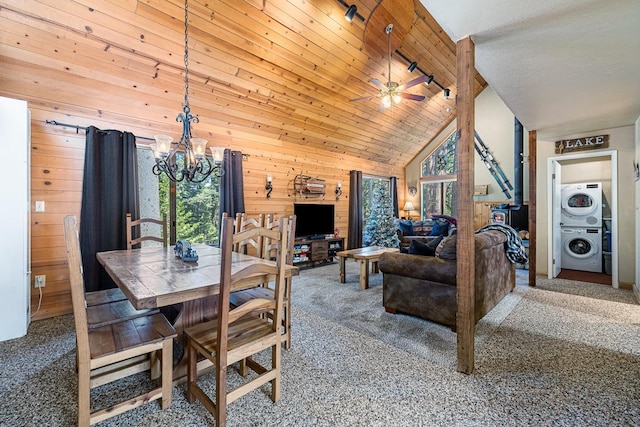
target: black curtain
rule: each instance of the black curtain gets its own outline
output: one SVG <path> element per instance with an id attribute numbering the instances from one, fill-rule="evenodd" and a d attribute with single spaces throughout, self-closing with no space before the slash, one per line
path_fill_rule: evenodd
<path id="1" fill-rule="evenodd" d="M 83 263 L 84 280 L 86 292 L 117 287 L 96 259 L 96 252 L 111 250 L 126 249 L 126 213 L 131 212 L 135 219 L 139 217 L 138 183 L 137 170 L 137 157 L 135 137 L 132 133 L 113 130 L 101 130 L 91 126 L 86 129 L 85 157 L 79 234 Z"/>
<path id="2" fill-rule="evenodd" d="M 225 173 L 220 179 L 220 216 L 226 212 L 228 216 L 234 218 L 237 213 L 241 212 L 245 212 L 243 182 L 243 170 L 242 161 L 243 157 L 241 151 L 232 151 L 225 148 L 223 159 L 223 166 Z"/>
<path id="3" fill-rule="evenodd" d="M 362 172 L 353 170 L 350 173 L 350 183 L 348 229 L 347 249 L 353 249 L 362 247 L 363 227 L 363 213 L 362 190 Z"/>
<path id="4" fill-rule="evenodd" d="M 390 177 L 390 197 L 392 202 L 394 219 L 395 218 L 399 218 L 398 196 L 397 183 L 397 178 L 395 177 Z"/>

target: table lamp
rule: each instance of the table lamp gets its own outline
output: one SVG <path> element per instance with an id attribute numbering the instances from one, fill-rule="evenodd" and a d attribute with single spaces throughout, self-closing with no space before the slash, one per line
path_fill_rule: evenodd
<path id="1" fill-rule="evenodd" d="M 406 212 L 407 218 L 408 219 L 410 220 L 410 211 L 415 210 L 414 206 L 413 206 L 412 202 L 407 201 L 404 206 L 403 210 Z"/>

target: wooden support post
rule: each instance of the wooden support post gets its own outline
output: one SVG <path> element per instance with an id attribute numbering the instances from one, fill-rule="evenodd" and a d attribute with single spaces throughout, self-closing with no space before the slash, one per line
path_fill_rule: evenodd
<path id="1" fill-rule="evenodd" d="M 536 154 L 537 146 L 537 131 L 529 131 L 528 155 L 529 159 L 529 198 L 528 213 L 529 221 L 528 225 L 529 237 L 529 286 L 536 286 L 536 213 L 536 203 L 537 205 L 536 188 L 537 158 Z"/>
<path id="2" fill-rule="evenodd" d="M 457 370 L 468 374 L 472 373 L 474 368 L 475 312 L 475 274 L 474 209 L 473 195 L 474 189 L 474 84 L 475 73 L 474 46 L 472 40 L 468 37 L 457 42 L 457 113 L 457 129 L 459 137 L 457 145 L 458 166 L 457 189 L 458 202 L 457 215 L 457 313 L 456 321 L 457 337 Z"/>

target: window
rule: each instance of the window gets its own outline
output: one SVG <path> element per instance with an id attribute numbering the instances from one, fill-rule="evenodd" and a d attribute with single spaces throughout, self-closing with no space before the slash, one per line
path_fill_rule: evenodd
<path id="1" fill-rule="evenodd" d="M 421 163 L 421 218 L 428 218 L 432 215 L 437 214 L 443 214 L 456 217 L 457 212 L 457 186 L 456 188 L 457 160 L 456 154 L 457 146 L 457 140 L 456 133 L 453 133 Z"/>
<path id="2" fill-rule="evenodd" d="M 152 168 L 155 161 L 150 149 L 138 148 L 140 208 L 142 217 L 160 218 L 166 212 L 170 229 L 173 223 L 171 212 L 175 212 L 175 232 L 176 240 L 187 240 L 192 244 L 199 243 L 217 246 L 219 237 L 219 206 L 219 178 L 211 176 L 201 183 L 190 183 L 186 181 L 175 183 L 175 196 L 172 197 L 170 180 L 163 174 L 159 176 L 152 174 Z"/>
<path id="3" fill-rule="evenodd" d="M 363 230 L 366 229 L 367 224 L 370 214 L 372 202 L 372 198 L 374 193 L 374 189 L 381 187 L 386 187 L 389 193 L 390 191 L 390 183 L 389 179 L 385 179 L 381 178 L 363 176 L 362 181 L 362 190 L 363 212 L 364 217 L 363 220 Z"/>

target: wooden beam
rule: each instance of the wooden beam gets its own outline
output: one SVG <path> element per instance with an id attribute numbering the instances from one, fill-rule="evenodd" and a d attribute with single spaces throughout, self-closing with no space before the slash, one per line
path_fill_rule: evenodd
<path id="1" fill-rule="evenodd" d="M 475 312 L 475 271 L 474 212 L 473 194 L 474 186 L 474 106 L 475 48 L 471 38 L 467 37 L 457 42 L 457 85 L 458 89 L 457 108 L 458 112 L 457 129 L 459 137 L 457 146 L 458 170 L 457 193 L 458 197 L 457 262 L 457 315 L 456 319 L 457 339 L 457 367 L 458 371 L 469 374 L 473 372 L 474 366 Z"/>
<path id="2" fill-rule="evenodd" d="M 529 131 L 528 153 L 529 161 L 529 201 L 528 212 L 529 222 L 528 226 L 529 234 L 529 286 L 536 286 L 536 227 L 536 203 L 537 198 L 536 189 L 537 158 L 536 154 L 537 146 L 537 131 Z"/>

